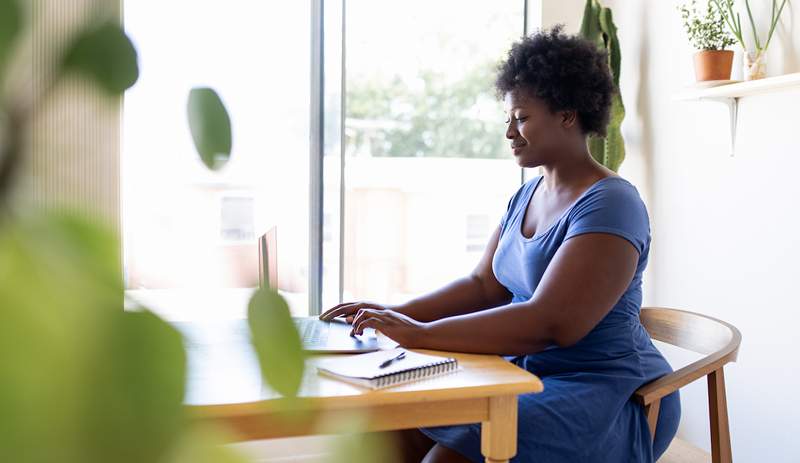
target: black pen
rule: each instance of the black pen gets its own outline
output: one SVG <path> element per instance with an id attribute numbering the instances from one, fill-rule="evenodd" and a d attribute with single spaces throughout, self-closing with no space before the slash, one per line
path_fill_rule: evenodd
<path id="1" fill-rule="evenodd" d="M 393 363 L 394 361 L 404 359 L 406 353 L 407 352 L 403 351 L 398 354 L 398 355 L 383 362 L 379 365 L 379 368 L 383 368 L 387 367 Z"/>

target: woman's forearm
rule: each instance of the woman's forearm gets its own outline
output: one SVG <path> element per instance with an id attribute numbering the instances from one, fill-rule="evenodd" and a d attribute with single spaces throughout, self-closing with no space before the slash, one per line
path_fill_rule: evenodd
<path id="1" fill-rule="evenodd" d="M 550 321 L 528 301 L 520 303 L 510 304 L 484 311 L 441 319 L 428 324 L 423 335 L 413 347 L 439 350 L 476 353 L 486 353 L 508 355 L 528 354 L 538 352 L 556 343 Z"/>
<path id="2" fill-rule="evenodd" d="M 510 301 L 510 297 L 506 298 L 488 294 L 483 284 L 478 276 L 472 275 L 457 280 L 437 290 L 395 307 L 394 310 L 420 321 L 428 322 L 447 317 L 465 314 L 498 306 Z"/>

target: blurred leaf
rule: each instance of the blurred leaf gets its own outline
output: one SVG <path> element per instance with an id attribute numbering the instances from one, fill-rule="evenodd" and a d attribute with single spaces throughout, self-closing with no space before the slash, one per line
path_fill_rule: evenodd
<path id="1" fill-rule="evenodd" d="M 329 462 L 334 463 L 370 463 L 374 462 L 389 463 L 399 463 L 400 459 L 397 454 L 396 444 L 390 440 L 390 433 L 380 432 L 366 432 L 370 413 L 352 412 L 344 415 L 337 415 L 335 419 L 323 416 L 321 420 L 316 423 L 315 433 L 322 434 L 339 434 L 333 438 L 332 454 Z"/>
<path id="2" fill-rule="evenodd" d="M 0 0 L 0 74 L 1 76 L 8 58 L 11 54 L 16 39 L 22 28 L 23 18 L 22 10 L 17 0 Z"/>
<path id="3" fill-rule="evenodd" d="M 291 317 L 289 308 L 284 299 L 274 290 L 266 288 L 257 291 L 250 300 L 248 311 L 248 320 L 252 336 L 252 342 L 255 348 L 261 366 L 263 377 L 272 388 L 282 395 L 290 397 L 297 395 L 302 380 L 304 369 L 304 356 L 300 336 Z"/>
<path id="4" fill-rule="evenodd" d="M 185 362 L 181 338 L 174 329 L 149 312 L 128 313 L 122 312 L 123 294 L 119 278 L 118 241 L 113 233 L 99 225 L 76 216 L 50 216 L 6 224 L 0 230 L 0 406 L 0 462 L 58 462 L 156 461 L 173 445 L 182 424 Z"/>
<path id="5" fill-rule="evenodd" d="M 223 434 L 215 429 L 205 427 L 201 428 L 193 427 L 184 433 L 182 438 L 174 449 L 172 453 L 165 461 L 169 463 L 247 463 L 249 460 L 232 448 L 221 444 L 223 442 L 230 441 L 230 439 L 226 439 Z"/>
<path id="6" fill-rule="evenodd" d="M 369 432 L 371 433 L 345 434 L 337 437 L 331 460 L 330 458 L 331 463 L 371 463 L 375 462 L 388 463 L 400 463 L 398 458 L 387 433 Z"/>
<path id="7" fill-rule="evenodd" d="M 114 247 L 113 235 L 100 227 L 76 218 L 55 217 L 29 218 L 22 223 L 5 223 L 0 232 L 0 378 L 0 461 L 44 462 L 49 461 L 86 461 L 82 428 L 86 414 L 86 395 L 95 393 L 88 384 L 96 365 L 92 359 L 97 346 L 98 334 L 105 330 L 111 315 L 120 313 L 122 297 L 121 283 L 111 284 L 111 277 L 98 277 L 98 269 L 108 268 L 106 250 Z M 87 246 L 86 239 L 97 240 Z"/>
<path id="8" fill-rule="evenodd" d="M 107 328 L 95 334 L 98 342 L 86 374 L 86 405 L 84 438 L 87 450 L 86 461 L 145 462 L 160 461 L 179 437 L 184 421 L 183 409 L 186 369 L 186 361 L 181 335 L 171 326 L 149 311 L 135 312 L 118 312 L 110 318 Z"/>
<path id="9" fill-rule="evenodd" d="M 202 161 L 209 169 L 216 170 L 224 166 L 230 156 L 232 144 L 231 122 L 227 111 L 218 94 L 212 88 L 194 88 L 190 91 L 187 108 L 190 129 L 195 146 Z"/>
<path id="10" fill-rule="evenodd" d="M 63 67 L 66 71 L 74 70 L 82 73 L 93 79 L 103 90 L 112 95 L 120 95 L 137 81 L 139 73 L 137 52 L 130 40 L 120 26 L 113 22 L 107 22 L 95 27 L 90 27 L 79 34 L 66 53 L 64 58 Z"/>
<path id="11" fill-rule="evenodd" d="M 40 224 L 48 228 L 47 239 L 40 244 L 42 251 L 51 255 L 58 255 L 70 261 L 70 265 L 77 269 L 82 269 L 87 278 L 100 280 L 95 284 L 102 283 L 102 287 L 122 294 L 121 247 L 119 239 L 111 230 L 88 221 L 79 216 L 71 215 L 57 215 L 47 218 L 48 224 Z"/>

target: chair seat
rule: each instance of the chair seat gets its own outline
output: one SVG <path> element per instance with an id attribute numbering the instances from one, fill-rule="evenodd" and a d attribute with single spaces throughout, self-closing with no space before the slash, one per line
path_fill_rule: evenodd
<path id="1" fill-rule="evenodd" d="M 660 458 L 657 463 L 709 463 L 712 461 L 709 453 L 697 447 L 682 439 L 674 438 L 666 452 Z"/>

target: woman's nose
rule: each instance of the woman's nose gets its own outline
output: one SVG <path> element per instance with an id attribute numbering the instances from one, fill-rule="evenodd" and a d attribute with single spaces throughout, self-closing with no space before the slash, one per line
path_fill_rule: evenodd
<path id="1" fill-rule="evenodd" d="M 509 139 L 514 139 L 518 134 L 516 126 L 515 121 L 511 120 L 507 125 L 507 128 L 505 136 Z"/>

